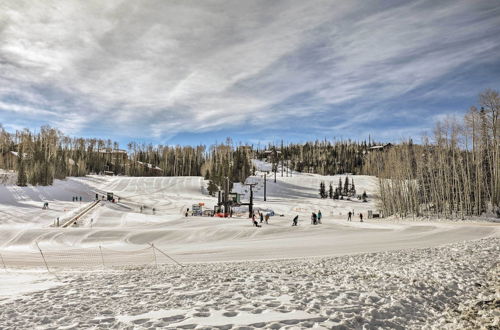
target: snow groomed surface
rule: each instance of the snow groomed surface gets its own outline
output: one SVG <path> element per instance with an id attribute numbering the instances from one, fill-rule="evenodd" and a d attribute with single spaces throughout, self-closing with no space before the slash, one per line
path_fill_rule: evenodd
<path id="1" fill-rule="evenodd" d="M 33 265 L 28 260 L 38 252 L 35 242 L 48 254 L 67 255 L 68 267 L 92 265 L 96 262 L 85 257 L 85 250 L 92 251 L 101 246 L 116 252 L 115 257 L 122 252 L 131 256 L 122 258 L 129 264 L 141 264 L 145 262 L 143 257 L 135 258 L 133 251 L 143 250 L 153 243 L 184 263 L 222 261 L 275 259 L 321 256 L 329 256 L 435 246 L 443 244 L 493 236 L 498 236 L 498 226 L 486 223 L 392 222 L 381 219 L 367 219 L 367 210 L 376 211 L 376 178 L 367 176 L 349 176 L 354 180 L 358 192 L 366 191 L 369 197 L 367 204 L 357 200 L 324 200 L 317 198 L 320 181 L 336 185 L 339 179 L 344 180 L 345 176 L 328 177 L 316 175 L 295 173 L 290 177 L 278 177 L 276 183 L 269 177 L 267 183 L 267 202 L 263 201 L 263 178 L 261 174 L 251 178 L 257 185 L 255 193 L 255 208 L 274 210 L 276 215 L 260 228 L 253 228 L 245 212 L 229 219 L 184 216 L 185 210 L 196 203 L 202 202 L 211 208 L 217 200 L 206 193 L 204 180 L 200 177 L 104 177 L 94 176 L 57 181 L 53 187 L 28 187 L 2 186 L 0 213 L 0 251 L 12 266 Z M 51 227 L 56 217 L 70 219 L 87 208 L 94 199 L 96 192 L 100 197 L 111 191 L 121 200 L 117 203 L 102 202 L 78 219 L 78 227 L 60 228 Z M 310 225 L 310 214 L 319 210 L 323 213 L 322 225 Z M 291 219 L 299 214 L 299 226 L 291 227 Z M 355 214 L 351 222 L 346 221 L 349 210 Z M 49 202 L 49 210 L 40 210 L 44 201 Z M 82 196 L 82 202 L 72 202 L 72 196 Z M 364 214 L 364 222 L 359 222 L 359 212 Z M 65 266 L 60 261 L 57 266 Z"/>

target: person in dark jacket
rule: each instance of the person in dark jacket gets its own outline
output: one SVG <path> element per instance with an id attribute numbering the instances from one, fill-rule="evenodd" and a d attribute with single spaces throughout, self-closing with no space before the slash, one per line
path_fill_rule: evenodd
<path id="1" fill-rule="evenodd" d="M 292 222 L 292 226 L 297 226 L 299 216 L 297 215 L 293 218 Z"/>
<path id="2" fill-rule="evenodd" d="M 317 217 L 316 213 L 312 212 L 311 219 L 311 224 L 316 225 L 317 223 Z"/>

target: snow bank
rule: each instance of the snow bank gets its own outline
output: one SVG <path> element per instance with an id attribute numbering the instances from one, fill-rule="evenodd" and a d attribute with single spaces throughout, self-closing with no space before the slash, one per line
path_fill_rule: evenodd
<path id="1" fill-rule="evenodd" d="M 255 328 L 379 328 L 412 329 L 435 328 L 494 328 L 498 326 L 498 314 L 493 310 L 485 314 L 479 313 L 461 320 L 457 314 L 479 298 L 482 302 L 500 298 L 494 292 L 493 276 L 498 277 L 498 272 L 490 273 L 498 258 L 500 240 L 496 238 L 452 244 L 436 248 L 404 250 L 349 256 L 291 260 L 229 263 L 213 263 L 179 266 L 163 266 L 157 269 L 138 267 L 101 272 L 58 273 L 65 285 L 26 294 L 8 302 L 0 302 L 0 323 L 7 328 L 13 327 L 26 328 L 70 326 L 77 328 L 111 327 L 118 328 L 175 328 L 220 327 L 227 329 L 242 327 Z M 489 295 L 481 297 L 486 287 Z"/>

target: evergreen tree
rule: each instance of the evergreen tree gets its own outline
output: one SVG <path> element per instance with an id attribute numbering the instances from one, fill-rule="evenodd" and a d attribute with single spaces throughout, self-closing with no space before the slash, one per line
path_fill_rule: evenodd
<path id="1" fill-rule="evenodd" d="M 356 192 L 354 183 L 354 179 L 352 179 L 352 184 L 350 190 L 350 194 L 351 196 L 355 196 Z"/>
<path id="2" fill-rule="evenodd" d="M 344 185 L 344 190 L 343 194 L 344 196 L 348 196 L 349 194 L 349 179 L 346 175 Z"/>
<path id="3" fill-rule="evenodd" d="M 325 183 L 322 181 L 320 184 L 320 191 L 319 193 L 321 198 L 326 198 L 327 196 L 326 190 L 325 187 Z"/>
<path id="4" fill-rule="evenodd" d="M 333 199 L 337 199 L 338 201 L 340 194 L 339 195 L 339 190 L 337 187 L 337 190 L 336 188 L 333 196 Z"/>
<path id="5" fill-rule="evenodd" d="M 207 190 L 211 196 L 214 196 L 216 192 L 220 191 L 219 190 L 218 186 L 211 180 L 210 179 Z"/>
<path id="6" fill-rule="evenodd" d="M 332 182 L 330 182 L 329 187 L 328 197 L 331 199 L 333 198 L 334 194 Z"/>
<path id="7" fill-rule="evenodd" d="M 343 194 L 344 196 L 348 196 L 349 192 L 349 181 L 347 176 L 346 176 L 343 189 Z"/>

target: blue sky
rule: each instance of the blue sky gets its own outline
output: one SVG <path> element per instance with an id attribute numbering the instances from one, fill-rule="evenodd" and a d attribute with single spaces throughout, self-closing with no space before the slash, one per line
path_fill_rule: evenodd
<path id="1" fill-rule="evenodd" d="M 435 121 L 448 115 L 463 115 L 471 105 L 477 104 L 477 95 L 486 88 L 500 89 L 500 4 L 499 0 L 409 1 L 155 1 L 39 1 L 0 0 L 0 123 L 9 131 L 25 128 L 35 129 L 47 124 L 73 136 L 96 137 L 117 140 L 123 145 L 132 140 L 157 144 L 210 144 L 231 137 L 233 141 L 259 144 L 282 140 L 296 142 L 318 139 L 366 139 L 370 136 L 381 141 L 397 141 L 412 136 L 416 141 L 425 132 L 431 132 Z"/>

